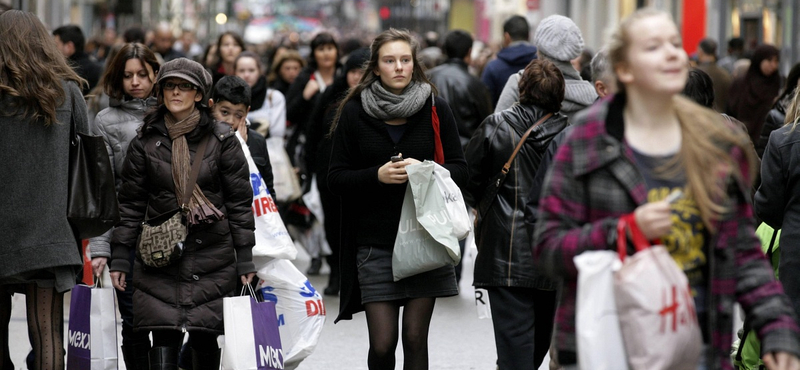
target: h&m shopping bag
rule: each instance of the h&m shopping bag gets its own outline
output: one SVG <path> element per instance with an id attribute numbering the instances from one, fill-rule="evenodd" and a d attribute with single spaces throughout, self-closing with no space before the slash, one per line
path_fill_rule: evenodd
<path id="1" fill-rule="evenodd" d="M 264 300 L 275 303 L 284 358 L 284 369 L 295 369 L 301 361 L 310 355 L 316 346 L 326 319 L 326 309 L 321 294 L 310 283 L 307 277 L 300 272 L 291 261 L 280 259 L 275 259 L 268 262 L 258 270 L 257 275 L 261 280 L 258 290 Z"/>
<path id="2" fill-rule="evenodd" d="M 77 285 L 72 289 L 71 296 L 68 331 L 67 356 L 67 370 L 118 370 L 118 354 L 116 308 L 113 288 L 92 287 L 84 285 Z"/>
<path id="3" fill-rule="evenodd" d="M 284 369 L 284 358 L 278 326 L 278 322 L 274 302 L 266 302 L 260 303 L 255 300 L 254 293 L 251 288 L 251 295 L 223 298 L 224 329 L 225 336 L 222 359 L 222 366 L 224 370 L 275 370 Z"/>
<path id="4" fill-rule="evenodd" d="M 618 253 L 623 265 L 615 275 L 614 291 L 623 339 L 630 368 L 635 370 L 680 369 L 695 369 L 701 354 L 703 344 L 695 308 L 694 300 L 690 290 L 687 277 L 674 261 L 664 246 L 651 246 L 633 220 L 633 215 L 621 217 L 618 226 Z M 626 258 L 626 229 L 630 231 L 637 252 L 632 256 Z"/>
<path id="5" fill-rule="evenodd" d="M 614 272 L 622 266 L 617 253 L 613 251 L 586 251 L 573 258 L 578 274 L 576 302 L 576 334 L 579 369 L 592 370 L 624 370 L 628 369 L 614 295 Z"/>
<path id="6" fill-rule="evenodd" d="M 292 260 L 296 258 L 297 250 L 280 216 L 276 205 L 260 173 L 253 160 L 246 143 L 238 133 L 236 135 L 240 142 L 247 160 L 250 173 L 250 180 L 253 191 L 253 200 L 252 207 L 255 220 L 255 244 L 252 250 L 254 261 L 258 265 L 270 258 L 279 258 Z"/>
<path id="7" fill-rule="evenodd" d="M 392 257 L 392 268 L 394 281 L 449 265 L 457 265 L 461 257 L 457 238 L 452 233 L 452 222 L 448 213 L 444 199 L 434 178 L 434 163 L 429 161 L 419 163 L 407 166 L 408 181 Z"/>
<path id="8" fill-rule="evenodd" d="M 445 207 L 452 224 L 451 233 L 459 240 L 464 240 L 472 229 L 472 225 L 467 207 L 460 189 L 450 176 L 450 172 L 440 165 L 432 162 L 434 166 L 433 176 L 438 187 L 445 202 Z"/>

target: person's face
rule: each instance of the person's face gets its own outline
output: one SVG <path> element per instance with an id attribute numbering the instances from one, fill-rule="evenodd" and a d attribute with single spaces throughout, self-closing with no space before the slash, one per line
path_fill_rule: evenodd
<path id="1" fill-rule="evenodd" d="M 212 110 L 212 115 L 217 121 L 225 123 L 235 128 L 246 118 L 249 108 L 243 104 L 234 104 L 228 101 L 214 103 Z"/>
<path id="2" fill-rule="evenodd" d="M 688 57 L 682 47 L 680 35 L 674 23 L 667 16 L 657 15 L 638 20 L 631 25 L 628 31 L 630 38 L 626 59 L 616 70 L 619 79 L 625 86 L 644 91 L 674 95 L 682 91 L 686 83 L 688 72 Z"/>
<path id="3" fill-rule="evenodd" d="M 765 59 L 761 61 L 760 68 L 762 73 L 766 76 L 770 76 L 778 70 L 779 66 L 779 60 L 777 56 L 776 56 L 769 59 Z"/>
<path id="4" fill-rule="evenodd" d="M 293 60 L 285 60 L 282 64 L 279 70 L 280 77 L 289 84 L 293 83 L 296 78 L 299 74 L 301 69 L 301 65 L 299 61 Z"/>
<path id="5" fill-rule="evenodd" d="M 347 72 L 347 79 L 348 87 L 352 88 L 356 86 L 358 84 L 364 73 L 364 70 L 360 68 L 356 68 L 358 69 L 353 69 Z"/>
<path id="6" fill-rule="evenodd" d="M 154 72 L 152 68 L 149 64 L 142 65 L 142 63 L 139 59 L 133 58 L 126 61 L 123 77 L 123 89 L 125 94 L 137 99 L 143 99 L 149 96 L 152 90 L 154 78 Z"/>
<path id="7" fill-rule="evenodd" d="M 194 104 L 202 99 L 202 95 L 198 92 L 196 87 L 184 79 L 174 77 L 166 79 L 162 86 L 163 98 L 163 103 L 169 111 L 176 119 L 180 120 L 186 117 L 194 108 Z"/>
<path id="8" fill-rule="evenodd" d="M 257 61 L 252 58 L 248 57 L 240 58 L 236 64 L 235 75 L 243 79 L 249 86 L 253 87 L 259 79 L 260 75 L 260 70 L 259 72 Z"/>
<path id="9" fill-rule="evenodd" d="M 414 63 L 411 47 L 406 41 L 393 41 L 387 43 L 380 47 L 378 54 L 378 67 L 373 71 L 380 79 L 384 87 L 389 91 L 397 95 L 401 94 L 404 88 L 408 86 L 412 78 Z"/>
<path id="10" fill-rule="evenodd" d="M 64 43 L 57 34 L 54 38 L 56 43 L 57 49 L 61 52 L 64 57 L 68 58 L 74 54 L 75 52 L 75 48 L 73 43 L 71 42 Z"/>
<path id="11" fill-rule="evenodd" d="M 319 69 L 334 68 L 337 60 L 337 51 L 336 47 L 332 44 L 324 44 L 314 49 L 314 57 L 317 63 Z"/>
<path id="12" fill-rule="evenodd" d="M 233 36 L 229 35 L 225 35 L 222 40 L 220 47 L 220 54 L 224 62 L 229 63 L 233 63 L 238 56 L 242 51 L 242 47 L 237 43 Z"/>
<path id="13" fill-rule="evenodd" d="M 173 36 L 171 32 L 165 30 L 161 30 L 156 32 L 154 40 L 154 44 L 156 51 L 162 54 L 168 52 L 172 48 L 173 42 Z"/>

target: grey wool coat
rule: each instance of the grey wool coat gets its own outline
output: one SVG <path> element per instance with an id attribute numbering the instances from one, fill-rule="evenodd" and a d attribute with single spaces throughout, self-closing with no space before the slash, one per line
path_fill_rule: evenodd
<path id="1" fill-rule="evenodd" d="M 57 123 L 46 126 L 41 121 L 37 122 L 18 113 L 13 115 L 0 114 L 0 125 L 4 131 L 0 138 L 0 219 L 0 235 L 4 236 L 0 247 L 0 284 L 15 282 L 28 282 L 42 278 L 40 272 L 58 269 L 62 272 L 76 272 L 82 264 L 79 248 L 66 217 L 68 192 L 68 169 L 70 120 L 74 115 L 77 132 L 90 133 L 86 107 L 79 87 L 73 82 L 63 83 L 66 94 L 64 101 L 56 110 Z M 75 284 L 74 280 L 59 279 L 55 287 L 59 291 L 66 291 Z M 10 98 L 0 95 L 0 109 L 8 109 Z M 53 280 L 45 276 L 45 280 Z"/>

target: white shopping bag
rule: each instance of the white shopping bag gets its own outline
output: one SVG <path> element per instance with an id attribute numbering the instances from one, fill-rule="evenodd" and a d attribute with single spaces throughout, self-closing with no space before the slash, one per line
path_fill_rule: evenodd
<path id="1" fill-rule="evenodd" d="M 68 332 L 67 355 L 67 370 L 118 370 L 118 352 L 116 316 L 117 312 L 113 288 L 92 287 L 84 285 L 77 285 L 72 290 L 71 297 Z"/>
<path id="2" fill-rule="evenodd" d="M 622 266 L 617 253 L 612 251 L 586 251 L 573 258 L 578 274 L 576 305 L 576 333 L 578 360 L 579 367 L 583 370 L 624 370 L 628 369 L 613 290 L 614 278 L 614 272 Z"/>
<path id="3" fill-rule="evenodd" d="M 472 228 L 472 224 L 470 221 L 470 216 L 467 210 L 467 207 L 460 189 L 450 176 L 450 172 L 439 164 L 435 164 L 433 173 L 434 179 L 445 201 L 446 209 L 452 223 L 452 233 L 458 240 L 462 240 L 466 238 Z"/>
<path id="4" fill-rule="evenodd" d="M 291 238 L 280 216 L 276 205 L 251 156 L 246 143 L 237 132 L 236 137 L 240 140 L 249 167 L 251 184 L 253 191 L 253 200 L 252 207 L 255 220 L 255 245 L 252 250 L 254 260 L 257 266 L 272 258 L 277 258 L 293 260 L 296 256 L 297 251 Z"/>
<path id="5" fill-rule="evenodd" d="M 290 261 L 279 259 L 270 261 L 258 270 L 257 274 L 260 279 L 259 292 L 263 297 L 265 301 L 275 302 L 282 345 L 283 349 L 285 369 L 292 369 L 298 366 L 300 362 L 311 354 L 316 346 L 326 318 L 326 309 L 321 294 L 313 287 L 305 276 Z"/>
<path id="6" fill-rule="evenodd" d="M 276 195 L 276 199 L 280 202 L 287 202 L 295 200 L 302 196 L 302 189 L 299 182 L 298 176 L 292 164 L 289 156 L 283 145 L 283 138 L 279 137 L 271 137 L 266 140 L 274 177 L 274 186 Z"/>
<path id="7" fill-rule="evenodd" d="M 492 319 L 491 310 L 488 292 L 486 289 L 480 288 L 474 288 L 475 298 L 475 302 L 479 319 Z"/>
<path id="8" fill-rule="evenodd" d="M 278 321 L 274 302 L 257 303 L 251 295 L 235 297 L 227 297 L 223 299 L 224 328 L 225 334 L 222 356 L 222 369 L 227 370 L 273 370 L 284 369 L 284 358 L 278 326 Z"/>

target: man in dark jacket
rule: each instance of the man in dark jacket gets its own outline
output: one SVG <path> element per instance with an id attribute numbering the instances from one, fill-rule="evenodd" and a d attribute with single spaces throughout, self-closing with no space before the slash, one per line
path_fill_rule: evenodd
<path id="1" fill-rule="evenodd" d="M 442 98 L 446 100 L 452 109 L 457 125 L 462 147 L 468 143 L 474 131 L 483 120 L 492 113 L 492 106 L 490 93 L 480 80 L 469 73 L 468 68 L 473 40 L 467 32 L 462 30 L 453 30 L 446 36 L 443 46 L 444 51 L 448 58 L 445 63 L 429 71 L 428 75 L 431 81 L 437 88 Z"/>
<path id="2" fill-rule="evenodd" d="M 528 22 L 523 16 L 515 15 L 506 21 L 503 26 L 504 35 L 503 40 L 504 48 L 497 53 L 497 58 L 489 62 L 486 66 L 481 78 L 482 82 L 486 85 L 490 92 L 492 97 L 492 106 L 496 105 L 502 91 L 509 77 L 513 74 L 525 68 L 530 61 L 537 58 L 537 48 L 529 42 L 530 30 Z"/>
<path id="3" fill-rule="evenodd" d="M 97 85 L 103 70 L 102 65 L 90 59 L 89 55 L 84 52 L 85 40 L 84 34 L 77 25 L 66 25 L 56 29 L 53 34 L 58 48 L 78 75 L 87 80 L 89 86 L 82 86 L 82 92 L 84 96 Z"/>

